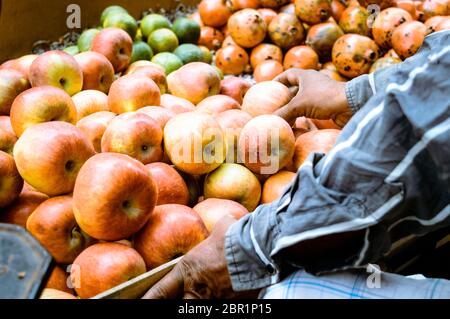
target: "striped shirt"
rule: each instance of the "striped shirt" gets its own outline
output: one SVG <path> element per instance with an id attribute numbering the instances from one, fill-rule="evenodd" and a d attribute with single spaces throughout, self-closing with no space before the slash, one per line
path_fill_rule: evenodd
<path id="1" fill-rule="evenodd" d="M 428 36 L 417 54 L 398 65 L 359 77 L 347 83 L 346 92 L 349 104 L 355 114 L 343 130 L 334 147 L 328 155 L 312 154 L 298 171 L 296 177 L 281 199 L 271 204 L 261 206 L 232 226 L 228 232 L 225 241 L 226 257 L 233 288 L 237 291 L 261 288 L 277 283 L 296 268 L 317 274 L 360 268 L 370 263 L 376 263 L 390 248 L 393 242 L 412 234 L 420 236 L 450 225 L 450 31 L 441 31 Z M 364 235 L 360 242 L 355 243 L 356 249 L 313 261 L 299 264 L 294 256 L 282 255 L 283 250 L 302 242 L 334 234 L 346 233 L 360 230 Z"/>

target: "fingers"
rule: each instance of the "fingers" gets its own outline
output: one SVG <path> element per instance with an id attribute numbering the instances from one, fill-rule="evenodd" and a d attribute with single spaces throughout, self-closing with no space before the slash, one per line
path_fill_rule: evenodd
<path id="1" fill-rule="evenodd" d="M 295 86 L 299 87 L 300 75 L 300 71 L 302 70 L 296 69 L 290 69 L 280 74 L 280 75 L 274 78 L 274 81 L 277 81 L 283 84 L 288 87 Z"/>
<path id="2" fill-rule="evenodd" d="M 179 267 L 177 266 L 148 291 L 142 299 L 174 299 L 182 295 L 184 288 L 184 280 L 181 272 Z"/>
<path id="3" fill-rule="evenodd" d="M 191 299 L 189 300 L 196 299 L 201 299 L 201 298 L 198 294 L 191 292 L 185 292 L 183 298 L 184 299 L 188 300 Z"/>
<path id="4" fill-rule="evenodd" d="M 294 104 L 296 103 L 295 98 L 292 100 L 286 105 L 277 110 L 274 114 L 279 116 L 285 120 L 291 125 L 293 125 L 297 117 L 303 116 L 301 107 Z"/>

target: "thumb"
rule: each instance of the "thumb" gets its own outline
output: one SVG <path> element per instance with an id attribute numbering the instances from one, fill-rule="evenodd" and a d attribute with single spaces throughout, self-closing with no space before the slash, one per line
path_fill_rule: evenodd
<path id="1" fill-rule="evenodd" d="M 298 116 L 299 117 L 304 116 L 305 111 L 301 104 L 299 105 L 298 101 L 294 98 L 287 104 L 276 111 L 275 110 L 274 115 L 277 115 L 281 117 L 285 120 L 290 124 L 293 125 Z"/>
<path id="2" fill-rule="evenodd" d="M 184 287 L 184 279 L 180 271 L 180 267 L 176 266 L 175 268 L 164 277 L 147 292 L 142 299 L 174 299 L 183 295 Z"/>

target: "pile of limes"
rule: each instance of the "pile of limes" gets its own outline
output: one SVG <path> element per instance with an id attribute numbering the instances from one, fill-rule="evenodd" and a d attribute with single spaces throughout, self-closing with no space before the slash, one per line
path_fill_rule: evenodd
<path id="1" fill-rule="evenodd" d="M 173 23 L 166 17 L 159 14 L 150 14 L 145 16 L 142 20 L 138 21 L 123 8 L 119 6 L 110 6 L 105 9 L 102 14 L 100 20 L 101 25 L 98 28 L 88 29 L 83 32 L 79 38 L 77 45 L 78 48 L 71 48 L 69 52 L 77 53 L 90 50 L 93 39 L 102 28 L 107 28 L 114 27 L 122 29 L 128 33 L 134 41 L 132 55 L 131 63 L 140 60 L 147 60 L 162 66 L 168 74 L 176 70 L 185 64 L 193 62 L 211 62 L 211 52 L 207 48 L 196 45 L 200 37 L 200 25 L 195 21 L 186 17 L 177 18 Z"/>

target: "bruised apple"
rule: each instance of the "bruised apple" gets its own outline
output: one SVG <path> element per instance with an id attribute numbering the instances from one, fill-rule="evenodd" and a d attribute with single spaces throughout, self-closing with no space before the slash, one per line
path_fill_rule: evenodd
<path id="1" fill-rule="evenodd" d="M 134 278 L 146 272 L 145 262 L 136 250 L 125 245 L 117 243 L 99 243 L 89 247 L 78 256 L 71 267 L 71 278 L 72 282 L 78 282 L 75 289 L 79 297 L 84 299 L 89 298 Z"/>
<path id="2" fill-rule="evenodd" d="M 50 253 L 56 261 L 61 264 L 71 264 L 75 259 L 90 243 L 90 238 L 80 230 L 75 220 L 73 212 L 73 201 L 71 196 L 62 196 L 52 198 L 40 204 L 27 220 L 27 229 Z"/>
<path id="3" fill-rule="evenodd" d="M 209 198 L 196 205 L 193 209 L 199 214 L 209 232 L 211 232 L 216 224 L 220 221 L 221 218 L 228 215 L 238 220 L 239 219 L 249 213 L 247 209 L 242 205 L 237 202 L 230 200 L 225 199 Z"/>
<path id="4" fill-rule="evenodd" d="M 128 238 L 142 227 L 150 217 L 157 201 L 157 186 L 143 164 L 127 155 L 115 153 L 101 153 L 90 158 L 81 169 L 77 178 L 73 194 L 75 219 L 82 230 L 92 237 L 101 240 L 114 241 Z"/>
<path id="5" fill-rule="evenodd" d="M 181 170 L 189 174 L 200 175 L 208 173 L 215 169 L 224 162 L 226 155 L 226 144 L 225 137 L 221 128 L 213 116 L 202 112 L 180 113 L 168 122 L 164 130 L 164 143 L 167 154 L 174 165 Z"/>
<path id="6" fill-rule="evenodd" d="M 162 144 L 163 134 L 161 127 L 156 121 L 144 113 L 131 112 L 122 114 L 112 119 L 102 137 L 101 146 L 102 152 L 112 152 L 126 154 L 140 161 L 144 164 L 148 164 L 162 160 L 163 154 Z"/>
<path id="7" fill-rule="evenodd" d="M 168 87 L 171 94 L 188 100 L 194 104 L 197 104 L 207 97 L 215 95 L 220 92 L 220 78 L 217 71 L 211 65 L 201 62 L 194 62 L 188 64 L 173 72 L 167 77 Z"/>
<path id="8" fill-rule="evenodd" d="M 247 81 L 241 78 L 233 76 L 231 76 L 221 81 L 221 85 L 220 94 L 229 96 L 237 101 L 240 106 L 243 102 L 243 99 L 248 90 L 251 88 L 251 84 Z"/>
<path id="9" fill-rule="evenodd" d="M 189 203 L 189 191 L 187 186 L 185 182 L 178 172 L 174 168 L 169 165 L 165 163 L 151 163 L 146 166 L 157 186 L 158 190 L 158 196 L 157 205 L 171 204 L 175 204 L 186 205 Z"/>
<path id="10" fill-rule="evenodd" d="M 37 190 L 50 196 L 56 196 L 70 193 L 73 189 L 78 173 L 83 165 L 95 152 L 92 145 L 81 131 L 71 124 L 64 122 L 47 122 L 30 127 L 19 139 L 14 148 L 14 157 L 18 170 L 25 181 Z"/>
<path id="11" fill-rule="evenodd" d="M 154 212 L 146 225 L 134 236 L 134 245 L 136 250 L 141 254 L 144 259 L 148 269 L 152 269 L 179 257 L 185 254 L 209 236 L 208 231 L 199 215 L 192 209 L 186 206 L 175 204 L 157 206 Z"/>

